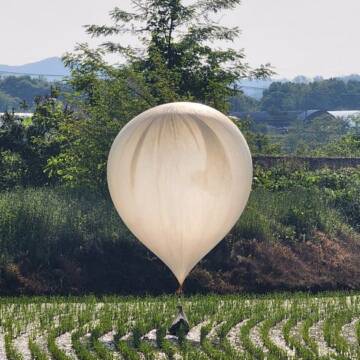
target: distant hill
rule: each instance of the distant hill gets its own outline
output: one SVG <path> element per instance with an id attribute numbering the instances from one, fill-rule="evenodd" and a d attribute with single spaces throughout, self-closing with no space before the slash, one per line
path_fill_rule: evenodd
<path id="1" fill-rule="evenodd" d="M 0 75 L 10 74 L 8 75 L 17 74 L 42 75 L 50 80 L 55 80 L 62 77 L 69 75 L 68 70 L 64 66 L 60 58 L 58 57 L 52 57 L 46 59 L 31 63 L 22 65 L 15 66 L 7 65 L 0 65 Z"/>
<path id="2" fill-rule="evenodd" d="M 11 111 L 13 110 L 17 112 L 21 111 L 20 102 L 25 101 L 27 105 L 27 110 L 32 111 L 35 105 L 34 100 L 35 96 L 45 96 L 50 94 L 51 85 L 55 84 L 59 84 L 59 82 L 50 82 L 45 79 L 26 76 L 12 76 L 11 75 L 0 78 L 0 112 Z"/>
<path id="3" fill-rule="evenodd" d="M 320 76 L 312 77 L 314 78 L 303 76 L 305 75 L 299 75 L 292 79 L 288 79 L 284 78 L 280 79 L 271 79 L 273 78 L 262 80 L 241 80 L 239 84 L 245 95 L 246 95 L 259 101 L 262 98 L 264 90 L 268 89 L 273 82 L 290 82 L 298 84 L 306 84 L 312 82 L 318 82 L 326 80 Z M 350 74 L 352 75 L 340 76 L 334 76 L 333 78 L 343 81 L 347 83 L 350 81 L 360 81 L 360 74 Z"/>

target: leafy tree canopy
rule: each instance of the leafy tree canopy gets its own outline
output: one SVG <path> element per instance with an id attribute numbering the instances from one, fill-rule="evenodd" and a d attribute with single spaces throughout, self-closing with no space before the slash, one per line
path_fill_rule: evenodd
<path id="1" fill-rule="evenodd" d="M 49 94 L 51 88 L 51 84 L 45 80 L 40 78 L 36 79 L 29 76 L 8 76 L 0 79 L 0 112 L 10 111 L 13 109 L 17 111 L 32 110 L 35 108 L 35 103 L 34 99 L 38 96 L 45 96 Z"/>
<path id="2" fill-rule="evenodd" d="M 185 6 L 181 0 L 132 0 L 133 12 L 128 12 L 116 7 L 110 14 L 113 25 L 87 25 L 86 30 L 92 36 L 106 39 L 98 49 L 91 49 L 85 44 L 78 45 L 75 52 L 66 54 L 64 61 L 71 71 L 70 85 L 74 91 L 73 96 L 69 99 L 70 105 L 74 110 L 74 115 L 62 122 L 58 134 L 61 144 L 61 152 L 49 159 L 47 170 L 52 176 L 58 176 L 73 184 L 106 185 L 105 173 L 107 156 L 112 142 L 121 127 L 133 117 L 152 106 L 173 101 L 194 101 L 208 104 L 225 113 L 228 109 L 230 96 L 239 93 L 236 85 L 241 78 L 250 77 L 265 77 L 273 73 L 267 65 L 254 70 L 246 63 L 243 51 L 230 48 L 222 49 L 214 45 L 235 40 L 239 35 L 239 29 L 223 26 L 213 19 L 223 11 L 234 9 L 241 0 L 200 0 Z M 118 54 L 121 65 L 111 66 L 104 61 L 104 55 L 109 53 Z M 125 45 L 125 36 L 136 36 L 140 47 Z"/>
<path id="3" fill-rule="evenodd" d="M 286 83 L 276 82 L 272 83 L 269 89 L 265 90 L 261 102 L 261 109 L 272 112 L 296 110 L 305 110 L 316 109 L 323 110 L 360 109 L 360 81 L 350 80 L 348 82 L 338 79 L 330 79 L 304 83 L 284 82 Z"/>
<path id="4" fill-rule="evenodd" d="M 36 108 L 33 118 L 18 119 L 13 113 L 5 113 L 0 120 L 0 189 L 7 189 L 16 186 L 40 186 L 49 184 L 49 178 L 44 172 L 48 161 L 51 157 L 59 154 L 61 142 L 66 141 L 59 136 L 60 124 L 65 121 L 70 115 L 70 110 L 57 99 L 59 95 L 57 89 L 52 88 L 51 93 L 45 97 L 36 97 Z"/>
<path id="5" fill-rule="evenodd" d="M 109 26 L 87 25 L 86 30 L 91 36 L 96 37 L 120 36 L 119 41 L 104 41 L 101 48 L 106 52 L 116 53 L 121 55 L 136 73 L 141 73 L 150 93 L 149 106 L 171 101 L 184 100 L 192 100 L 208 104 L 222 111 L 227 111 L 229 96 L 237 92 L 235 84 L 242 78 L 251 77 L 265 77 L 271 74 L 271 70 L 265 66 L 252 70 L 245 61 L 244 51 L 230 48 L 224 49 L 216 48 L 213 44 L 217 42 L 233 42 L 241 33 L 237 27 L 229 28 L 212 19 L 220 12 L 233 9 L 239 4 L 241 0 L 199 0 L 187 6 L 180 0 L 132 0 L 133 12 L 128 12 L 116 7 L 110 14 L 113 24 Z M 124 45 L 123 34 L 135 36 L 141 45 L 139 48 Z M 137 89 L 143 92 L 143 85 Z"/>

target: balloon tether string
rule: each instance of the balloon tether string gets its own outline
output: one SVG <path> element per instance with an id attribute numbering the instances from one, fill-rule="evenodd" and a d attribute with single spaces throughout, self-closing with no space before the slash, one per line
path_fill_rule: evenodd
<path id="1" fill-rule="evenodd" d="M 176 295 L 180 296 L 178 297 L 180 298 L 183 294 L 183 282 L 176 291 Z"/>

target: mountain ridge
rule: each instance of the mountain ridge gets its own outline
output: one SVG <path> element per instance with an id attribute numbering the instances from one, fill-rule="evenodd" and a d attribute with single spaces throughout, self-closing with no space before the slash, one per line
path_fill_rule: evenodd
<path id="1" fill-rule="evenodd" d="M 60 57 L 52 57 L 44 59 L 38 61 L 25 64 L 21 65 L 10 65 L 0 64 L 0 74 L 6 74 L 34 75 L 38 75 L 52 78 L 59 77 L 64 77 L 69 75 L 69 71 L 65 67 L 62 62 Z"/>

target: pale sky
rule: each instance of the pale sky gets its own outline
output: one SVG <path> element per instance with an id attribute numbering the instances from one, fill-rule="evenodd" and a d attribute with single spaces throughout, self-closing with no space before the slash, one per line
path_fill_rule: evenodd
<path id="1" fill-rule="evenodd" d="M 249 63 L 253 65 L 270 62 L 275 68 L 280 77 L 293 77 L 301 74 L 311 77 L 317 75 L 326 77 L 360 73 L 360 48 L 359 44 L 360 26 L 360 0 L 243 0 L 242 5 L 235 11 L 226 13 L 223 17 L 223 24 L 236 25 L 242 29 L 242 35 L 234 46 L 245 49 Z M 89 42 L 95 44 L 85 33 L 82 24 L 103 24 L 109 22 L 107 14 L 115 5 L 129 9 L 130 0 L 1 0 L 1 18 L 0 25 L 1 43 L 0 64 L 17 65 L 40 60 L 47 57 L 58 56 L 73 49 L 77 42 Z"/>

